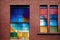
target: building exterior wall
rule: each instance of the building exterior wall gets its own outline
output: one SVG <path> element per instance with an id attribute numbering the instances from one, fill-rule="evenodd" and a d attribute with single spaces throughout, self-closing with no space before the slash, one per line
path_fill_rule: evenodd
<path id="1" fill-rule="evenodd" d="M 39 34 L 39 29 L 40 27 L 39 26 L 40 22 L 39 19 L 40 21 L 39 16 L 39 6 L 42 5 L 58 5 L 58 12 L 59 14 L 60 12 L 59 13 L 60 9 L 60 3 L 59 5 L 60 1 L 58 0 L 37 0 L 39 1 L 35 0 L 0 0 L 0 40 L 10 40 L 10 29 L 9 31 L 10 27 L 10 5 L 30 5 L 30 40 L 59 40 L 60 39 L 60 35 L 37 35 L 38 32 Z M 58 15 L 59 21 L 58 19 L 58 25 L 59 27 L 60 25 L 59 26 L 60 22 L 60 20 L 59 22 L 60 18 L 59 19 L 60 16 L 59 17 L 60 14 Z M 59 30 L 60 28 L 60 27 L 57 29 Z"/>
<path id="2" fill-rule="evenodd" d="M 9 26 L 10 22 L 9 24 L 10 18 L 10 1 L 6 0 L 0 0 L 0 40 L 9 40 L 10 36 L 9 38 L 10 33 L 9 35 L 9 28 L 10 30 Z"/>

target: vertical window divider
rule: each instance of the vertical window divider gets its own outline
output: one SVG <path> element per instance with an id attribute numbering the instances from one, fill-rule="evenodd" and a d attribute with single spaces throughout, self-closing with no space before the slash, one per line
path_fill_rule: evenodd
<path id="1" fill-rule="evenodd" d="M 58 19 L 57 19 L 58 20 L 58 27 L 57 27 L 57 32 L 59 32 L 59 15 L 58 15 Z M 57 10 L 57 13 L 60 14 L 58 13 L 58 10 Z M 58 4 L 57 7 L 58 7 Z M 58 8 L 57 9 L 58 9 Z"/>
<path id="2" fill-rule="evenodd" d="M 50 11 L 50 8 L 48 4 L 48 25 L 47 30 L 49 34 L 50 30 L 50 13 L 49 15 Z"/>
<path id="3" fill-rule="evenodd" d="M 59 10 L 60 6 L 58 6 L 58 31 L 60 34 L 60 26 L 59 28 L 60 24 L 59 26 L 60 22 L 59 23 L 60 20 L 60 13 L 59 15 L 60 8 Z"/>

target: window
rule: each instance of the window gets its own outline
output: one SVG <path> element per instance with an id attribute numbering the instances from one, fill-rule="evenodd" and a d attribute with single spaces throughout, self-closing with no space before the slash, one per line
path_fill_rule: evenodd
<path id="1" fill-rule="evenodd" d="M 47 32 L 48 22 L 48 9 L 47 5 L 40 5 L 40 32 Z"/>
<path id="2" fill-rule="evenodd" d="M 50 5 L 50 32 L 57 32 L 58 31 L 57 27 L 58 29 L 58 9 L 57 5 Z"/>
<path id="3" fill-rule="evenodd" d="M 49 33 L 47 32 L 53 33 L 58 32 L 58 6 L 56 5 L 50 5 L 49 9 L 48 11 L 48 6 L 46 5 L 40 5 L 40 33 Z M 49 10 L 49 14 L 48 12 Z M 49 31 L 48 32 L 48 30 L 49 30 Z"/>
<path id="4" fill-rule="evenodd" d="M 12 40 L 16 39 L 15 40 L 19 39 L 20 40 L 28 40 L 29 38 L 29 6 L 27 5 L 11 5 L 10 8 L 10 39 Z"/>

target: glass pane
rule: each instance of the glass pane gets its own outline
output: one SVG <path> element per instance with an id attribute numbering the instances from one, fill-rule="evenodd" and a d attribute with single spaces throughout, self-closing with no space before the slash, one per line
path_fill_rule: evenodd
<path id="1" fill-rule="evenodd" d="M 55 27 L 50 27 L 50 32 L 57 32 L 57 26 Z"/>
<path id="2" fill-rule="evenodd" d="M 47 9 L 48 11 L 47 6 L 48 5 L 40 5 L 40 32 L 44 32 L 43 33 L 47 32 L 48 22 L 48 16 Z"/>
<path id="3" fill-rule="evenodd" d="M 40 26 L 47 26 L 47 20 L 41 19 L 40 20 Z"/>
<path id="4" fill-rule="evenodd" d="M 40 25 L 40 32 L 43 33 L 43 32 L 46 33 L 47 31 L 47 26 L 41 27 Z"/>
<path id="5" fill-rule="evenodd" d="M 50 19 L 50 24 L 51 28 L 53 25 L 53 27 L 58 26 L 58 22 L 57 21 L 59 20 L 55 19 Z"/>
<path id="6" fill-rule="evenodd" d="M 29 6 L 27 5 L 23 5 L 25 6 L 21 5 L 22 6 L 15 5 L 11 5 L 10 10 L 10 40 L 29 40 Z"/>
<path id="7" fill-rule="evenodd" d="M 20 6 L 17 7 L 16 5 L 15 7 L 11 7 L 10 10 L 10 16 L 11 14 L 10 18 L 10 22 L 27 22 L 25 21 L 29 22 L 29 7 L 28 6 L 24 7 L 26 6 L 22 7 L 23 6 L 19 7 Z"/>
<path id="8" fill-rule="evenodd" d="M 58 6 L 56 5 L 51 5 L 50 8 L 50 32 L 57 32 L 58 31 L 57 27 L 58 29 Z"/>

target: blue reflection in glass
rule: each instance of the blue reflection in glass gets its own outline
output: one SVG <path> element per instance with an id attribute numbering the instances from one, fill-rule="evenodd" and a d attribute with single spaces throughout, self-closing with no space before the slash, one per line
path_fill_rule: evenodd
<path id="1" fill-rule="evenodd" d="M 24 24 L 23 25 L 23 29 L 25 30 L 29 30 L 29 25 L 30 24 L 26 23 Z"/>
<path id="2" fill-rule="evenodd" d="M 45 17 L 41 16 L 40 15 L 40 19 L 43 19 Z"/>
<path id="3" fill-rule="evenodd" d="M 11 7 L 10 14 L 10 22 L 23 22 L 23 18 L 29 18 L 29 8 L 25 7 L 26 8 L 20 7 Z"/>
<path id="4" fill-rule="evenodd" d="M 58 25 L 58 24 L 57 20 L 51 19 L 50 20 L 50 26 L 54 26 L 53 27 Z"/>
<path id="5" fill-rule="evenodd" d="M 56 14 L 50 14 L 50 19 L 53 18 L 58 18 L 58 15 Z"/>
<path id="6" fill-rule="evenodd" d="M 43 19 L 40 19 L 40 26 L 47 26 L 47 20 Z"/>
<path id="7" fill-rule="evenodd" d="M 22 30 L 23 29 L 22 24 L 10 24 L 13 29 L 16 30 Z"/>
<path id="8" fill-rule="evenodd" d="M 17 22 L 23 22 L 23 16 L 21 15 L 17 15 Z"/>
<path id="9" fill-rule="evenodd" d="M 12 29 L 14 29 L 14 31 L 20 30 L 19 31 L 25 30 L 29 30 L 29 24 L 27 23 L 20 23 L 18 24 L 12 23 L 10 24 Z"/>

